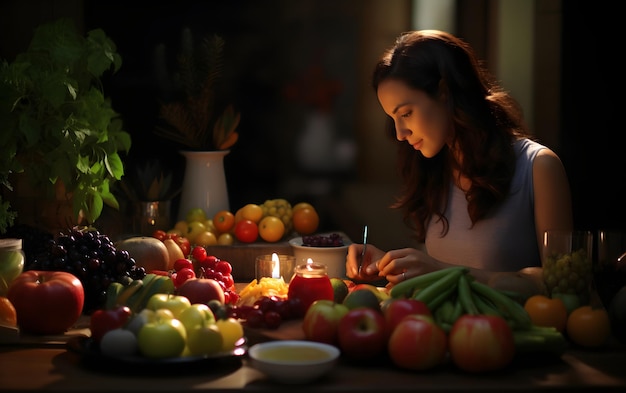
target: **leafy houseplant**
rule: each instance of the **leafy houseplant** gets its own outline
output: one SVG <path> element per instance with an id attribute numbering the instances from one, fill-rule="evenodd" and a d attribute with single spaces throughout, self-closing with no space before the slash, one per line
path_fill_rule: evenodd
<path id="1" fill-rule="evenodd" d="M 0 157 L 0 180 L 4 191 L 12 192 L 16 174 L 24 174 L 37 191 L 51 197 L 62 186 L 64 195 L 71 199 L 74 219 L 82 216 L 91 224 L 101 215 L 105 203 L 118 210 L 119 203 L 109 187 L 124 175 L 124 165 L 118 152 L 130 150 L 131 136 L 122 129 L 122 121 L 104 95 L 100 78 L 107 72 L 115 72 L 121 67 L 121 59 L 112 40 L 100 29 L 91 30 L 85 36 L 79 33 L 70 19 L 60 19 L 38 27 L 28 48 L 10 63 L 4 59 L 0 65 L 0 147 L 3 153 Z M 0 194 L 0 234 L 10 227 L 19 212 L 13 211 L 8 200 Z"/>

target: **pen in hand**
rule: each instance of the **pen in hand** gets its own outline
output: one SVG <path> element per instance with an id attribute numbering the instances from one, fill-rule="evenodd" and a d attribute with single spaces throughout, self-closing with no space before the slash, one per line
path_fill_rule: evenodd
<path id="1" fill-rule="evenodd" d="M 363 247 L 361 253 L 359 257 L 358 266 L 358 273 L 360 276 L 363 261 L 366 251 L 367 246 L 368 226 L 366 225 L 364 226 L 363 235 Z"/>

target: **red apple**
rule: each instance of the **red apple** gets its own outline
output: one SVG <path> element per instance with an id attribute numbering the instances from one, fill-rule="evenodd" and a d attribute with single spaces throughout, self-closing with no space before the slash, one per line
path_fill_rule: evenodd
<path id="1" fill-rule="evenodd" d="M 212 300 L 217 300 L 222 304 L 224 304 L 225 300 L 224 290 L 216 280 L 207 278 L 192 278 L 187 280 L 177 288 L 176 293 L 178 295 L 184 296 L 188 298 L 191 304 L 201 303 L 202 304 L 206 304 Z"/>
<path id="2" fill-rule="evenodd" d="M 363 307 L 348 310 L 348 312 L 341 319 L 338 326 L 338 343 L 343 355 L 356 360 L 365 360 L 374 358 L 384 353 L 387 345 L 387 340 L 385 324 L 385 320 L 381 312 L 371 308 Z"/>
<path id="3" fill-rule="evenodd" d="M 307 340 L 315 341 L 335 345 L 338 343 L 337 333 L 340 320 L 345 316 L 349 310 L 345 305 L 328 300 L 317 300 L 310 305 L 303 319 L 302 327 Z"/>
<path id="4" fill-rule="evenodd" d="M 515 352 L 514 338 L 511 328 L 502 317 L 490 315 L 475 315 L 465 314 L 455 321 L 449 333 L 449 349 L 453 363 L 462 370 L 470 372 L 483 372 L 496 370 L 504 368 L 513 360 Z"/>
<path id="5" fill-rule="evenodd" d="M 403 298 L 391 298 L 382 303 L 382 309 L 386 322 L 387 333 L 389 337 L 393 331 L 403 318 L 409 315 L 421 315 L 432 316 L 431 310 L 428 307 L 425 302 L 410 298 L 405 299 Z"/>
<path id="6" fill-rule="evenodd" d="M 83 285 L 78 278 L 71 273 L 59 271 L 42 271 L 30 270 L 22 273 L 12 281 L 7 293 L 7 297 L 14 306 L 17 316 L 17 320 L 20 330 L 27 333 L 47 335 L 62 334 L 74 324 L 81 315 L 85 297 Z"/>
<path id="7" fill-rule="evenodd" d="M 426 370 L 434 367 L 444 362 L 447 352 L 447 336 L 445 331 L 435 323 L 431 316 L 421 315 L 415 314 L 404 317 L 395 328 L 388 341 L 388 353 L 394 364 L 399 367 L 412 370 Z"/>

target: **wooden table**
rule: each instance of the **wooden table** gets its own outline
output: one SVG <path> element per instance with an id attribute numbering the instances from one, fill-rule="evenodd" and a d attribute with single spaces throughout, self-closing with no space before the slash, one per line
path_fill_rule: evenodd
<path id="1" fill-rule="evenodd" d="M 213 362 L 179 363 L 157 370 L 140 365 L 132 366 L 93 361 L 67 349 L 66 341 L 72 337 L 89 335 L 87 316 L 82 318 L 75 329 L 59 337 L 32 338 L 22 337 L 17 344 L 0 344 L 0 392 L 47 390 L 53 391 L 100 392 L 178 392 L 186 390 L 206 390 L 270 392 L 279 390 L 292 391 L 367 392 L 409 391 L 430 392 L 517 392 L 531 390 L 561 390 L 626 391 L 626 345 L 613 340 L 601 350 L 570 349 L 561 356 L 531 356 L 519 357 L 506 369 L 496 373 L 480 375 L 462 373 L 449 363 L 433 370 L 421 372 L 405 371 L 394 367 L 386 357 L 374 363 L 358 365 L 341 358 L 338 367 L 329 375 L 310 385 L 296 387 L 274 383 L 250 366 L 246 356 L 225 359 Z M 246 329 L 248 346 L 264 341 L 283 339 L 305 339 L 301 330 L 301 320 L 284 322 L 278 330 L 266 330 Z M 247 284 L 237 283 L 239 290 Z"/>

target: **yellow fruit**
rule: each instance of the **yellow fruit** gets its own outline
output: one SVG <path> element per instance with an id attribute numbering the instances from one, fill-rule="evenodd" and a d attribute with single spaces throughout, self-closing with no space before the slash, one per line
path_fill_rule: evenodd
<path id="1" fill-rule="evenodd" d="M 215 322 L 221 334 L 223 339 L 222 346 L 222 351 L 229 351 L 235 348 L 237 341 L 241 339 L 244 335 L 244 331 L 241 322 L 233 318 L 228 318 L 224 319 L 219 319 Z"/>
<path id="2" fill-rule="evenodd" d="M 232 234 L 227 232 L 228 233 L 224 233 L 220 234 L 217 240 L 217 244 L 220 245 L 232 245 L 234 242 L 234 238 Z"/>
<path id="3" fill-rule="evenodd" d="M 250 203 L 241 208 L 241 215 L 242 219 L 246 219 L 254 222 L 258 224 L 263 217 L 263 210 L 260 205 L 256 204 Z"/>
<path id="4" fill-rule="evenodd" d="M 285 233 L 287 234 L 291 233 L 292 229 L 292 207 L 290 203 L 285 199 L 271 199 L 266 201 L 261 205 L 260 205 L 263 211 L 263 216 L 274 216 L 280 218 L 285 226 Z"/>
<path id="5" fill-rule="evenodd" d="M 217 236 L 212 232 L 208 231 L 204 231 L 196 236 L 194 244 L 198 246 L 203 246 L 203 247 L 215 245 L 218 243 L 217 238 Z"/>
<path id="6" fill-rule="evenodd" d="M 179 220 L 181 221 L 176 222 L 173 229 L 176 230 L 180 231 L 181 234 L 183 234 L 187 233 L 188 229 L 188 222 L 184 220 Z"/>
<path id="7" fill-rule="evenodd" d="M 282 220 L 277 217 L 271 216 L 267 216 L 262 218 L 260 222 L 258 227 L 259 235 L 264 241 L 269 242 L 277 242 L 282 238 L 285 233 L 285 226 L 282 221 Z"/>
<path id="8" fill-rule="evenodd" d="M 212 219 L 207 219 L 204 223 L 206 230 L 211 232 L 216 233 L 217 231 L 214 224 Z"/>
<path id="9" fill-rule="evenodd" d="M 155 238 L 146 236 L 138 236 L 122 240 L 114 244 L 116 249 L 128 251 L 129 255 L 135 260 L 137 266 L 143 267 L 148 274 L 153 270 L 168 270 L 170 263 L 170 254 L 167 247 L 164 242 Z M 174 243 L 179 249 L 178 245 Z"/>
<path id="10" fill-rule="evenodd" d="M 183 232 L 181 230 L 176 228 L 173 228 L 169 230 L 165 233 L 170 234 L 177 235 L 183 237 L 181 236 L 185 236 L 186 232 L 187 231 Z"/>
<path id="11" fill-rule="evenodd" d="M 178 244 L 172 239 L 166 239 L 162 241 L 166 247 L 169 254 L 169 258 L 168 265 L 167 269 L 163 270 L 172 270 L 174 266 L 174 262 L 179 259 L 185 258 L 182 250 Z"/>
<path id="12" fill-rule="evenodd" d="M 315 233 L 319 225 L 319 216 L 315 209 L 307 207 L 302 207 L 293 213 L 293 227 L 296 232 L 302 235 L 309 235 Z"/>
<path id="13" fill-rule="evenodd" d="M 196 237 L 201 233 L 206 231 L 206 228 L 202 221 L 194 221 L 189 223 L 187 233 L 186 231 L 185 237 L 193 244 L 197 243 L 196 242 Z"/>

